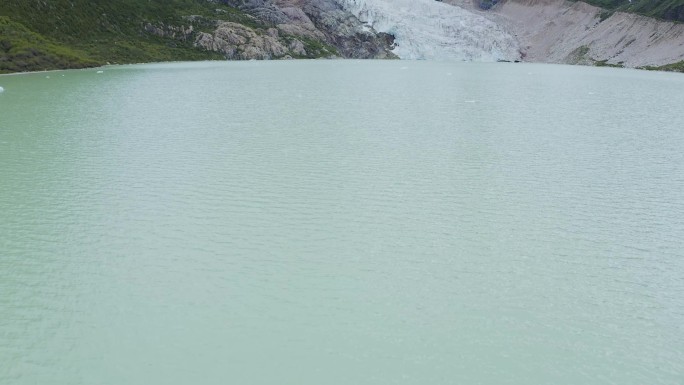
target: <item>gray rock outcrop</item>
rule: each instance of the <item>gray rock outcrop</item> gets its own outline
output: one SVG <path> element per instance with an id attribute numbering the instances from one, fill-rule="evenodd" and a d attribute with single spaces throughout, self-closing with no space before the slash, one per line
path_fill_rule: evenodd
<path id="1" fill-rule="evenodd" d="M 393 47 L 393 36 L 378 32 L 366 26 L 350 13 L 345 11 L 333 0 L 209 0 L 238 8 L 255 18 L 260 28 L 229 22 L 217 22 L 214 32 L 198 32 L 195 38 L 195 46 L 223 54 L 228 59 L 238 60 L 319 57 L 368 58 L 380 59 L 397 57 L 390 51 Z M 164 32 L 151 28 L 150 32 L 156 34 Z"/>
<path id="2" fill-rule="evenodd" d="M 356 58 L 398 58 L 391 52 L 394 40 L 390 34 L 379 33 L 363 23 L 354 15 L 342 9 L 340 5 L 333 0 L 292 0 L 301 4 L 302 9 L 318 29 L 324 33 L 329 43 L 337 48 L 343 57 Z"/>
<path id="3" fill-rule="evenodd" d="M 278 31 L 275 29 L 268 29 L 266 33 L 259 33 L 253 29 L 243 25 L 231 22 L 224 22 L 219 24 L 213 34 L 203 32 L 198 34 L 195 43 L 196 46 L 212 51 L 219 52 L 225 55 L 226 59 L 239 60 L 248 60 L 253 59 L 262 60 L 277 59 L 283 57 L 291 51 L 278 39 Z"/>

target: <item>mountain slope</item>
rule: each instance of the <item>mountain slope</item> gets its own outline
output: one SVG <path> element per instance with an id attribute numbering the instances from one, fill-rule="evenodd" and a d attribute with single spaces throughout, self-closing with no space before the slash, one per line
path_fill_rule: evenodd
<path id="1" fill-rule="evenodd" d="M 371 31 L 364 30 L 361 23 L 349 13 L 345 12 L 332 0 L 167 0 L 3 0 L 0 4 L 0 16 L 4 16 L 0 50 L 0 72 L 44 70 L 60 68 L 74 68 L 101 64 L 180 60 L 310 58 L 339 56 L 369 58 L 395 58 L 390 51 L 391 37 Z M 37 49 L 33 56 L 48 56 L 42 60 L 24 60 L 3 47 L 17 47 L 17 38 L 9 36 L 25 36 L 22 41 Z"/>
<path id="2" fill-rule="evenodd" d="M 51 41 L 36 33 L 29 30 L 21 24 L 11 21 L 8 17 L 0 16 L 0 73 L 21 71 L 26 68 L 80 68 L 98 65 L 99 62 L 91 58 L 85 53 L 63 46 Z"/>
<path id="3" fill-rule="evenodd" d="M 585 3 L 560 0 L 116 0 L 1 0 L 0 5 L 0 73 L 94 66 L 109 63 L 221 59 L 238 60 L 336 57 L 349 58 L 388 58 L 487 61 L 503 60 L 654 68 L 672 70 L 684 69 L 684 24 L 662 21 L 622 10 L 682 21 L 682 0 L 585 0 L 610 8 L 602 9 Z"/>
<path id="4" fill-rule="evenodd" d="M 146 25 L 182 26 L 184 21 L 182 15 L 195 11 L 204 13 L 211 12 L 207 6 L 196 7 L 193 1 L 177 0 L 164 1 L 160 0 L 141 1 L 137 0 L 120 0 L 116 1 L 88 0 L 3 0 L 0 4 L 0 16 L 4 16 L 11 21 L 11 31 L 29 31 L 62 50 L 79 52 L 84 61 L 90 64 L 119 63 L 172 60 L 188 60 L 220 58 L 220 55 L 194 48 L 192 42 L 178 37 L 159 36 L 144 29 Z M 32 63 L 16 63 L 16 70 L 42 70 L 69 67 L 79 62 L 70 59 L 68 65 L 56 65 L 50 62 Z M 4 39 L 7 34 L 3 33 L 0 39 Z"/>
<path id="5" fill-rule="evenodd" d="M 684 0 L 661 0 L 657 1 L 651 0 L 584 0 L 585 2 L 605 9 L 611 11 L 617 11 L 635 13 L 664 20 L 684 22 Z"/>
<path id="6" fill-rule="evenodd" d="M 605 14 L 605 10 L 582 2 L 573 2 L 561 0 L 503 0 L 487 11 L 483 11 L 476 7 L 468 0 L 444 0 L 455 6 L 463 7 L 491 19 L 515 35 L 525 56 L 524 61 L 537 62 L 655 68 L 684 60 L 684 24 L 667 21 L 661 21 L 634 13 L 616 12 Z M 668 66 L 660 69 L 676 70 L 682 66 Z"/>

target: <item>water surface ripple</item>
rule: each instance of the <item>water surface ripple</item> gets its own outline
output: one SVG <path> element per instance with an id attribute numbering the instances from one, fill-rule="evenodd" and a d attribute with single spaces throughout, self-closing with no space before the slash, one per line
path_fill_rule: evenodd
<path id="1" fill-rule="evenodd" d="M 0 95 L 0 383 L 5 384 L 563 384 L 680 384 L 684 382 L 684 119 L 684 77 L 674 74 L 567 66 L 417 62 L 298 61 L 294 62 L 186 63 L 110 67 L 101 74 L 91 70 L 0 77 L 5 92 Z"/>

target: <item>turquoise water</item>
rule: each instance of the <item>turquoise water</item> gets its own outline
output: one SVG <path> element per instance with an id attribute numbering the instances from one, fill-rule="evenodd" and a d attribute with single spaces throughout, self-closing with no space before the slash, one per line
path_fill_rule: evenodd
<path id="1" fill-rule="evenodd" d="M 552 65 L 347 61 L 295 61 L 287 62 L 180 63 L 130 66 L 0 77 L 0 215 L 0 384 L 680 384 L 684 382 L 684 156 L 684 75 Z"/>

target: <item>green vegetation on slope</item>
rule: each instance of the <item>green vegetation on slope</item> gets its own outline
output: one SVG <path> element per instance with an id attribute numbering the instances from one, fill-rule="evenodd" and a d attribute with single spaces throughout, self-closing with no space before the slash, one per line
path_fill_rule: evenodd
<path id="1" fill-rule="evenodd" d="M 0 73 L 14 72 L 26 70 L 43 70 L 59 68 L 80 68 L 98 65 L 102 63 L 96 60 L 82 52 L 47 39 L 38 34 L 31 31 L 21 24 L 14 22 L 5 16 L 0 16 Z"/>
<path id="2" fill-rule="evenodd" d="M 229 4 L 238 5 L 239 1 L 211 0 L 0 0 L 0 15 L 3 19 L 0 35 L 0 72 L 12 72 L 84 67 L 110 63 L 126 63 L 163 61 L 225 59 L 224 54 L 195 47 L 194 42 L 200 32 L 214 32 L 218 22 L 227 21 L 243 25 L 258 35 L 265 35 L 271 26 Z M 304 46 L 306 54 L 291 56 L 306 58 L 326 57 L 337 54 L 337 50 L 321 41 L 293 36 L 280 36 L 286 42 L 298 39 Z"/>
<path id="3" fill-rule="evenodd" d="M 611 11 L 620 11 L 637 13 L 659 19 L 684 22 L 684 0 L 595 0 L 582 0 L 593 5 L 601 7 Z M 608 17 L 611 13 L 607 12 L 600 17 L 603 19 Z"/>
<path id="4" fill-rule="evenodd" d="M 130 37 L 141 34 L 145 23 L 173 25 L 187 24 L 187 16 L 192 15 L 237 22 L 242 24 L 254 26 L 256 22 L 254 18 L 232 7 L 203 0 L 55 0 L 3 0 L 0 4 L 0 15 L 9 16 L 36 32 L 66 42 L 78 43 L 84 40 L 96 40 L 115 37 Z"/>
<path id="5" fill-rule="evenodd" d="M 124 63 L 154 61 L 222 59 L 222 55 L 193 47 L 192 33 L 197 30 L 211 30 L 211 20 L 227 20 L 254 27 L 261 27 L 255 19 L 239 10 L 225 5 L 198 0 L 1 0 L 0 5 L 0 72 L 27 71 L 92 66 L 107 63 Z M 190 26 L 189 15 L 193 15 L 194 31 L 188 34 L 181 31 L 181 26 Z"/>
<path id="6" fill-rule="evenodd" d="M 684 72 L 684 60 L 679 62 L 665 65 L 661 66 L 649 66 L 639 67 L 640 69 L 651 70 L 661 71 L 678 72 Z"/>

